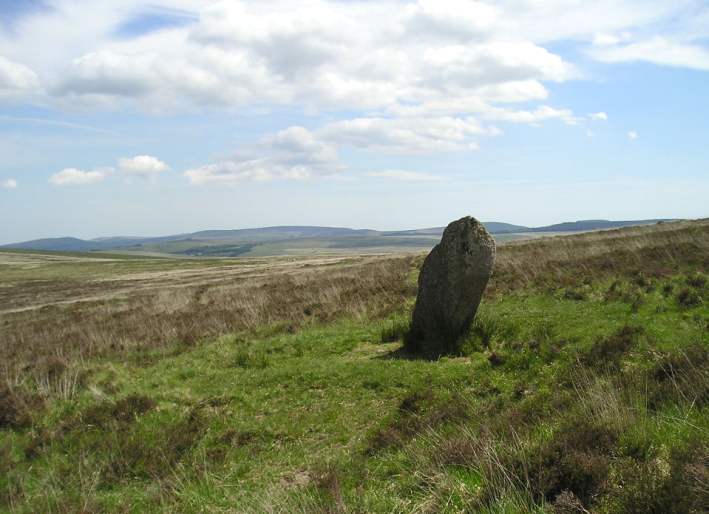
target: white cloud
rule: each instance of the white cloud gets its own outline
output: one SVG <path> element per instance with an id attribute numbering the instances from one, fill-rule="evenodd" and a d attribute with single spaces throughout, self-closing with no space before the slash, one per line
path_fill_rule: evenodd
<path id="1" fill-rule="evenodd" d="M 57 186 L 80 185 L 94 184 L 102 181 L 110 174 L 112 170 L 108 168 L 90 171 L 84 171 L 74 168 L 66 168 L 57 173 L 53 174 L 49 179 L 49 182 Z"/>
<path id="2" fill-rule="evenodd" d="M 159 7 L 186 11 L 193 23 L 151 31 L 138 37 L 115 37 L 117 27 L 146 9 L 143 1 L 83 2 L 54 0 L 52 9 L 25 16 L 11 34 L 0 33 L 0 71 L 0 98 L 33 91 L 44 104 L 71 108 L 138 109 L 149 112 L 187 111 L 214 108 L 268 112 L 274 108 L 294 106 L 307 114 L 353 112 L 351 119 L 330 124 L 313 132 L 327 144 L 345 144 L 363 148 L 401 152 L 449 151 L 477 147 L 476 137 L 500 130 L 480 125 L 479 120 L 534 124 L 556 119 L 572 126 L 588 119 L 567 108 L 550 106 L 548 84 L 584 78 L 574 65 L 557 52 L 553 43 L 561 41 L 586 49 L 593 58 L 608 62 L 642 60 L 667 65 L 709 69 L 707 9 L 696 8 L 696 0 L 600 0 L 588 3 L 577 0 L 522 1 L 518 0 L 400 0 L 372 1 L 284 0 L 255 1 L 163 0 Z M 273 158 L 261 169 L 246 158 L 225 161 L 242 169 L 223 176 L 284 176 L 286 168 L 300 177 L 295 167 L 274 166 Z M 257 155 L 263 148 L 251 148 Z"/>
<path id="3" fill-rule="evenodd" d="M 629 40 L 631 36 L 628 32 L 616 35 L 614 34 L 600 33 L 594 34 L 592 42 L 593 46 L 606 46 L 615 45 L 625 41 Z"/>
<path id="4" fill-rule="evenodd" d="M 637 132 L 633 130 L 627 132 L 627 137 L 631 140 L 636 140 L 639 136 Z"/>
<path id="5" fill-rule="evenodd" d="M 294 180 L 305 180 L 315 176 L 324 176 L 339 172 L 343 167 L 334 147 L 317 139 L 311 132 L 302 127 L 291 127 L 274 135 L 264 138 L 252 145 L 245 147 L 230 158 L 211 164 L 188 170 L 184 174 L 192 184 L 198 185 L 211 183 L 234 184 L 246 181 L 267 181 L 279 179 Z"/>
<path id="6" fill-rule="evenodd" d="M 157 55 L 148 54 L 131 56 L 109 51 L 100 51 L 87 54 L 73 61 L 68 78 L 53 90 L 60 95 L 69 94 L 86 95 L 97 94 L 118 97 L 138 97 L 148 94 L 151 90 L 151 83 L 157 78 L 152 76 L 154 70 L 159 64 Z"/>
<path id="7" fill-rule="evenodd" d="M 709 70 L 709 49 L 696 44 L 673 40 L 665 37 L 659 36 L 622 45 L 614 45 L 589 49 L 589 54 L 596 60 L 613 63 L 624 62 L 642 61 L 660 65 L 695 69 L 705 71 Z"/>
<path id="8" fill-rule="evenodd" d="M 455 40 L 466 40 L 487 35 L 499 24 L 501 14 L 495 6 L 476 1 L 460 0 L 422 0 L 407 6 L 405 13 L 405 25 L 407 32 L 412 34 L 425 35 L 431 38 L 445 38 Z"/>
<path id="9" fill-rule="evenodd" d="M 548 97 L 548 92 L 542 83 L 536 80 L 525 80 L 521 81 L 511 81 L 500 84 L 490 84 L 458 91 L 447 94 L 436 95 L 420 102 L 389 105 L 385 107 L 386 111 L 393 116 L 404 117 L 425 117 L 458 116 L 462 114 L 482 114 L 494 109 L 493 104 L 502 103 L 517 103 L 543 100 Z"/>
<path id="10" fill-rule="evenodd" d="M 579 118 L 576 117 L 570 109 L 557 109 L 549 106 L 543 105 L 531 111 L 527 110 L 519 110 L 500 108 L 491 109 L 484 115 L 488 119 L 516 123 L 525 123 L 535 125 L 547 120 L 558 119 L 569 125 L 575 125 L 579 123 Z"/>
<path id="11" fill-rule="evenodd" d="M 449 117 L 429 118 L 361 118 L 330 123 L 314 133 L 302 127 L 292 127 L 241 149 L 230 158 L 185 171 L 184 174 L 192 184 L 221 183 L 238 183 L 248 181 L 293 180 L 303 180 L 319 176 L 332 176 L 345 168 L 338 157 L 335 144 L 373 150 L 401 153 L 426 153 L 440 151 L 475 150 L 479 147 L 473 138 L 482 135 L 495 136 L 501 132 L 495 127 L 484 127 L 473 118 L 462 119 Z M 412 180 L 434 180 L 429 175 L 398 170 L 389 170 L 382 172 L 373 172 L 368 176 L 374 176 Z"/>
<path id="12" fill-rule="evenodd" d="M 565 81 L 575 76 L 573 64 L 512 29 L 509 20 L 519 17 L 519 10 L 489 2 L 472 2 L 459 0 L 404 2 L 349 2 L 274 0 L 267 2 L 212 2 L 172 0 L 172 7 L 193 9 L 195 23 L 130 39 L 114 39 L 115 20 L 124 19 L 141 5 L 136 0 L 124 0 L 121 4 L 88 6 L 82 9 L 68 0 L 57 0 L 56 10 L 26 20 L 16 42 L 4 44 L 43 70 L 42 78 L 55 101 L 116 107 L 131 103 L 148 111 L 210 106 L 258 106 L 266 104 L 297 105 L 314 112 L 345 109 L 394 110 L 448 104 L 459 109 L 445 114 L 474 113 L 490 102 L 526 101 L 547 96 L 543 81 Z M 81 34 L 66 28 L 79 25 L 87 27 Z M 41 51 L 34 45 L 41 39 Z M 0 52 L 4 45 L 0 35 Z"/>
<path id="13" fill-rule="evenodd" d="M 20 94 L 33 92 L 38 88 L 39 82 L 36 73 L 28 67 L 24 65 L 10 60 L 0 54 L 0 98 L 15 96 Z"/>
<path id="14" fill-rule="evenodd" d="M 591 39 L 597 34 L 621 35 L 627 32 L 634 32 L 645 27 L 657 30 L 665 23 L 688 18 L 685 14 L 698 3 L 694 0 L 597 0 L 590 2 L 578 0 L 549 0 L 517 1 L 513 0 L 500 2 L 506 6 L 505 15 L 509 16 L 509 32 L 520 37 L 526 37 L 540 43 L 563 40 L 584 39 Z"/>
<path id="15" fill-rule="evenodd" d="M 560 82 L 571 78 L 574 74 L 573 67 L 558 56 L 541 47 L 529 42 L 491 42 L 477 45 L 446 45 L 426 49 L 421 57 L 427 72 L 424 83 L 435 88 L 442 88 L 454 91 L 458 88 L 467 88 L 491 84 L 521 81 L 529 79 L 540 79 Z"/>
<path id="16" fill-rule="evenodd" d="M 0 182 L 0 187 L 7 189 L 17 189 L 18 187 L 18 183 L 16 179 L 14 179 L 10 178 L 2 182 Z"/>
<path id="17" fill-rule="evenodd" d="M 383 171 L 378 171 L 365 173 L 366 176 L 404 181 L 411 181 L 415 182 L 428 181 L 441 181 L 446 179 L 443 177 L 426 173 L 417 172 L 402 170 L 385 170 Z"/>
<path id="18" fill-rule="evenodd" d="M 0 53 L 37 71 L 45 90 L 65 101 L 111 105 L 134 103 L 147 110 L 187 108 L 194 106 L 238 106 L 268 103 L 298 105 L 314 110 L 407 107 L 449 99 L 477 97 L 482 100 L 509 96 L 521 83 L 533 88 L 537 97 L 544 90 L 541 81 L 564 81 L 577 76 L 573 65 L 544 45 L 559 40 L 592 41 L 597 50 L 613 50 L 646 27 L 657 27 L 669 20 L 687 26 L 686 37 L 705 38 L 708 31 L 686 14 L 693 0 L 599 0 L 591 3 L 574 0 L 534 1 L 452 0 L 382 1 L 271 0 L 267 2 L 244 1 L 163 0 L 160 8 L 180 10 L 195 22 L 150 32 L 139 37 L 115 38 L 116 27 L 146 10 L 144 1 L 132 0 L 87 3 L 70 0 L 53 0 L 52 8 L 26 16 L 11 36 L 0 34 Z"/>
<path id="19" fill-rule="evenodd" d="M 482 135 L 496 135 L 494 129 L 486 129 L 476 120 L 470 117 L 465 119 L 448 117 L 428 118 L 378 118 L 360 118 L 331 123 L 323 128 L 319 133 L 325 140 L 340 144 L 362 148 L 405 153 L 464 150 L 477 149 L 478 144 L 471 138 Z"/>
<path id="20" fill-rule="evenodd" d="M 595 112 L 597 113 L 593 113 L 589 114 L 589 118 L 592 120 L 597 121 L 607 121 L 608 119 L 608 115 L 604 112 Z"/>
<path id="21" fill-rule="evenodd" d="M 144 178 L 154 177 L 170 169 L 167 164 L 155 157 L 148 155 L 139 155 L 131 158 L 123 158 L 119 160 L 118 165 L 120 170 L 130 175 L 137 176 Z"/>

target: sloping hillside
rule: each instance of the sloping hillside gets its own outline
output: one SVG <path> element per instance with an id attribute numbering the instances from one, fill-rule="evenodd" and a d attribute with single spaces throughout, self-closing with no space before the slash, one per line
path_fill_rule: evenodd
<path id="1" fill-rule="evenodd" d="M 0 509 L 21 512 L 263 512 L 704 513 L 709 493 L 709 220 L 552 238 L 500 247 L 496 272 L 475 323 L 458 354 L 432 361 L 401 353 L 401 338 L 408 326 L 420 256 L 196 261 L 60 257 L 0 253 L 0 323 L 4 380 L 0 398 Z"/>

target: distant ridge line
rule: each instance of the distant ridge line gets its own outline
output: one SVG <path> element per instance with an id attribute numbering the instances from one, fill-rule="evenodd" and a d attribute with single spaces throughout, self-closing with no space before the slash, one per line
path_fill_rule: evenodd
<path id="1" fill-rule="evenodd" d="M 268 243 L 304 240 L 353 240 L 359 237 L 365 244 L 368 238 L 385 238 L 390 241 L 397 240 L 399 244 L 409 245 L 405 241 L 413 237 L 424 240 L 427 236 L 431 241 L 442 234 L 444 227 L 437 227 L 397 231 L 381 231 L 366 229 L 354 229 L 342 227 L 302 226 L 284 225 L 256 228 L 213 230 L 205 230 L 189 233 L 152 237 L 103 237 L 87 240 L 71 237 L 45 238 L 0 246 L 0 248 L 49 251 L 82 252 L 117 250 L 138 250 L 145 245 L 156 245 L 174 243 L 193 243 L 201 245 L 228 246 L 235 252 L 240 252 L 239 248 L 233 249 L 234 245 L 241 245 L 244 249 Z M 585 220 L 566 222 L 540 227 L 530 227 L 500 222 L 483 222 L 491 234 L 514 234 L 556 232 L 576 232 L 617 228 L 666 222 L 676 220 L 670 219 L 612 221 L 608 220 Z M 384 245 L 372 243 L 375 247 Z"/>

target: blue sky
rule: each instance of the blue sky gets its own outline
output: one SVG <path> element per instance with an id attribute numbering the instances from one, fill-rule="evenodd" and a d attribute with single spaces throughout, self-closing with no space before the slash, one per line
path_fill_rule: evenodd
<path id="1" fill-rule="evenodd" d="M 693 1 L 614 0 L 394 1 L 164 1 L 102 0 L 0 1 L 0 243 L 54 236 L 158 235 L 203 229 L 305 224 L 394 229 L 436 226 L 468 213 L 482 219 L 532 225 L 591 218 L 709 217 L 709 3 Z"/>

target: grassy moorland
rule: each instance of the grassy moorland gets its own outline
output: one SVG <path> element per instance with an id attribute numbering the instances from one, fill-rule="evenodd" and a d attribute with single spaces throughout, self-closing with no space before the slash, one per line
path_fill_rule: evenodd
<path id="1" fill-rule="evenodd" d="M 709 221 L 666 224 L 511 244 L 499 248 L 496 271 L 474 326 L 457 354 L 430 361 L 406 354 L 400 347 L 415 295 L 415 278 L 422 256 L 334 258 L 330 260 L 192 261 L 17 257 L 0 259 L 0 351 L 5 364 L 0 389 L 0 510 L 15 512 L 277 512 L 700 513 L 709 505 Z"/>

